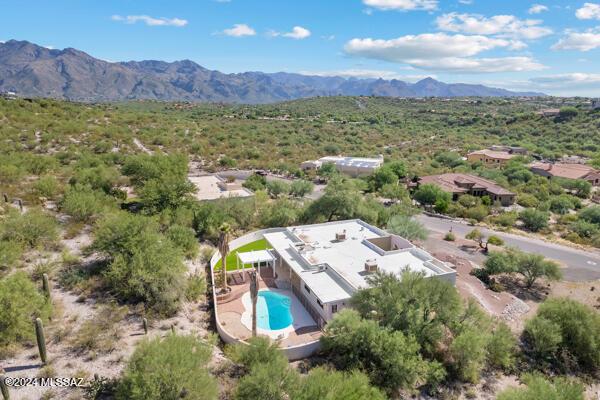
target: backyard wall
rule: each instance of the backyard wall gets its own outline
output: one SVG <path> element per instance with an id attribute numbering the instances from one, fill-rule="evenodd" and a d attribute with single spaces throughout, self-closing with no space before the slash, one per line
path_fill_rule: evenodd
<path id="1" fill-rule="evenodd" d="M 291 361 L 306 358 L 314 354 L 320 347 L 320 340 L 315 341 L 295 346 L 286 347 L 281 349 L 286 356 Z M 232 251 L 247 244 L 264 238 L 264 234 L 269 233 L 282 231 L 284 228 L 270 228 L 256 231 L 232 240 L 229 245 Z M 225 343 L 230 344 L 241 343 L 246 344 L 248 343 L 230 334 L 221 324 L 217 310 L 217 304 L 216 291 L 213 290 L 213 301 L 215 312 L 215 319 L 217 330 L 221 338 Z M 211 282 L 214 282 L 214 268 L 221 256 L 217 250 L 210 260 L 211 278 Z"/>

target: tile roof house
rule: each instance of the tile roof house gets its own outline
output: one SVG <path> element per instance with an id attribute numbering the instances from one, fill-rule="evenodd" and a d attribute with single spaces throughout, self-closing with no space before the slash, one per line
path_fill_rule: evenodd
<path id="1" fill-rule="evenodd" d="M 538 162 L 536 163 L 530 164 L 530 170 L 535 174 L 549 178 L 555 177 L 569 179 L 579 179 L 588 181 L 594 186 L 600 186 L 600 171 L 597 170 L 590 166 L 581 164 L 559 163 L 552 163 Z"/>
<path id="2" fill-rule="evenodd" d="M 518 154 L 514 154 L 508 151 L 498 151 L 489 149 L 485 149 L 472 152 L 466 155 L 469 162 L 479 162 L 483 163 L 487 165 L 503 165 L 507 163 L 510 159 L 514 158 Z"/>
<path id="3" fill-rule="evenodd" d="M 498 202 L 503 206 L 509 206 L 513 204 L 515 200 L 515 194 L 509 191 L 492 181 L 472 175 L 456 173 L 445 173 L 447 174 L 424 176 L 419 179 L 419 184 L 433 184 L 438 186 L 444 191 L 452 194 L 455 201 L 458 197 L 464 194 L 469 194 L 477 197 L 488 196 L 494 202 Z"/>

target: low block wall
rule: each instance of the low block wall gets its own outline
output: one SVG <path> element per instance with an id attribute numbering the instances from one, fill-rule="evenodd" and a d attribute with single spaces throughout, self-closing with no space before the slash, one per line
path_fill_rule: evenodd
<path id="1" fill-rule="evenodd" d="M 281 350 L 290 361 L 306 358 L 312 355 L 320 349 L 320 340 L 315 341 L 295 346 L 281 348 Z M 264 234 L 274 232 L 278 232 L 283 230 L 283 228 L 271 228 L 253 232 L 232 240 L 229 244 L 230 249 L 234 250 L 251 242 L 264 238 Z M 216 291 L 213 289 L 213 302 L 215 309 L 215 319 L 217 330 L 221 338 L 225 343 L 230 344 L 240 343 L 247 344 L 247 342 L 232 335 L 222 326 L 219 317 L 217 307 L 217 300 Z M 214 268 L 221 256 L 217 250 L 210 260 L 211 280 L 214 283 Z"/>

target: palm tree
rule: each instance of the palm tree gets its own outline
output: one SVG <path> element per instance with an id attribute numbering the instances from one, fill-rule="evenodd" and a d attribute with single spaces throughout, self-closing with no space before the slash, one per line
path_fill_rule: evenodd
<path id="1" fill-rule="evenodd" d="M 223 223 L 219 228 L 220 233 L 218 243 L 218 248 L 221 255 L 221 266 L 222 288 L 224 293 L 227 289 L 227 266 L 226 259 L 230 250 L 229 247 L 229 236 L 231 228 L 228 223 Z"/>
<path id="2" fill-rule="evenodd" d="M 256 337 L 257 333 L 257 318 L 256 314 L 257 304 L 257 300 L 259 288 L 259 283 L 258 274 L 256 270 L 252 270 L 249 275 L 250 275 L 250 291 L 252 303 L 252 337 Z"/>

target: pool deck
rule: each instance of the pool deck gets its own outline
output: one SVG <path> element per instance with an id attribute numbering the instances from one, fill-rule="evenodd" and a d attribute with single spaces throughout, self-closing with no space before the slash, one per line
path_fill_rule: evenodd
<path id="1" fill-rule="evenodd" d="M 249 339 L 252 335 L 251 330 L 246 327 L 242 322 L 242 316 L 246 310 L 242 300 L 242 296 L 249 291 L 249 279 L 243 282 L 241 278 L 241 274 L 232 274 L 229 279 L 232 292 L 231 296 L 226 300 L 217 304 L 217 309 L 220 321 L 223 328 L 232 335 L 242 340 Z M 287 337 L 279 341 L 282 348 L 295 346 L 312 342 L 319 339 L 323 333 L 311 318 L 312 325 L 307 325 L 295 328 L 289 332 Z M 260 283 L 261 290 L 265 288 L 278 289 L 269 271 L 265 271 L 261 274 Z M 286 291 L 285 294 L 297 300 L 291 291 Z"/>

